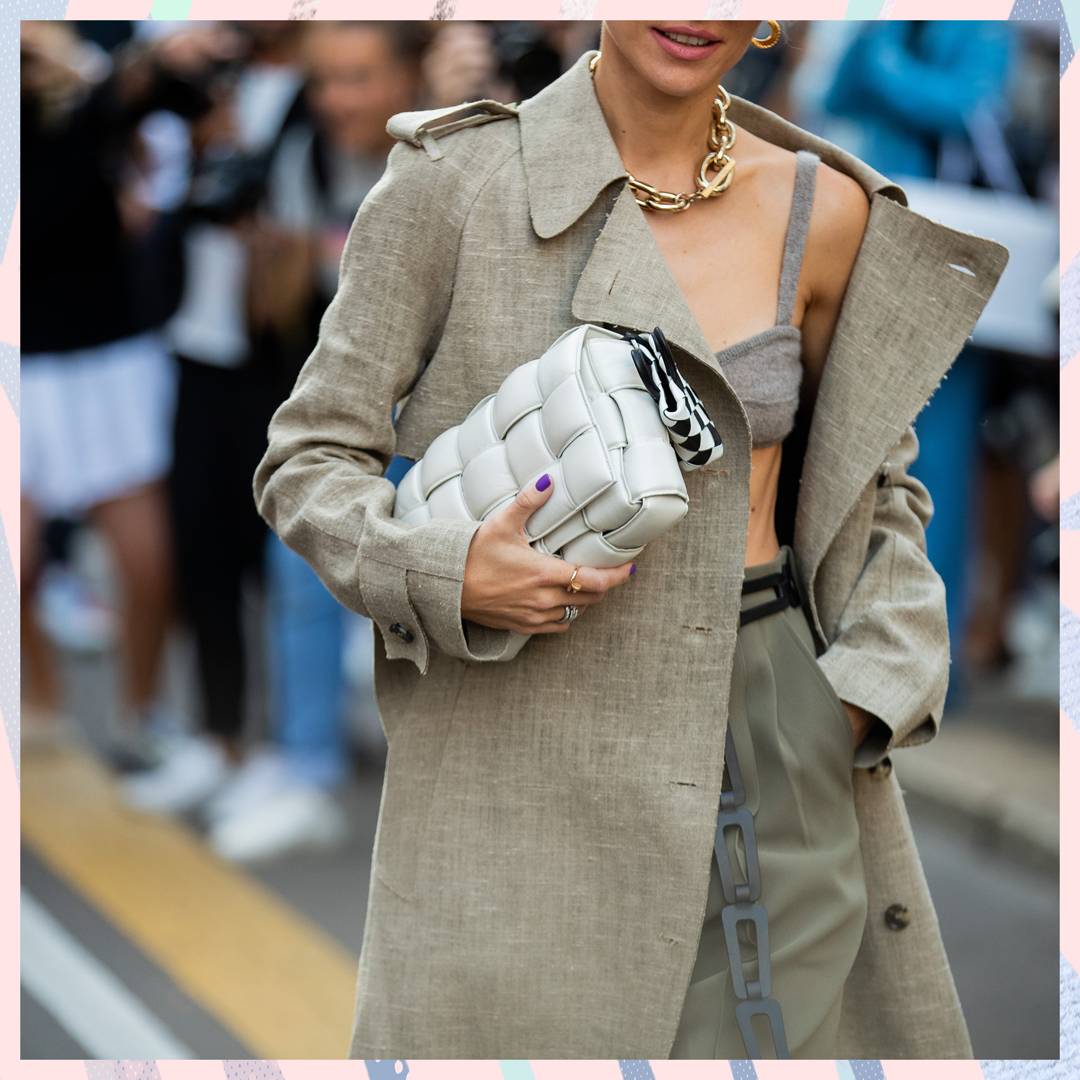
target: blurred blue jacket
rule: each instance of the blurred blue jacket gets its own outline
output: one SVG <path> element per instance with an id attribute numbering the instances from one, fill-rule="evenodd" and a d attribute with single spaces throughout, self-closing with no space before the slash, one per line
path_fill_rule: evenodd
<path id="1" fill-rule="evenodd" d="M 935 176 L 939 138 L 965 135 L 965 120 L 981 104 L 999 105 L 1005 93 L 1016 51 L 1016 28 L 1004 21 L 885 21 L 871 23 L 855 37 L 842 60 L 823 104 L 829 113 L 858 121 L 866 139 L 859 156 L 885 175 Z"/>

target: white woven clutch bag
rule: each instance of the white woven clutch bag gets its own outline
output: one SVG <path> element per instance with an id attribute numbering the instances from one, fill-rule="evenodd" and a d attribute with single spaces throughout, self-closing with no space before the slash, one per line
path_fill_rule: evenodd
<path id="1" fill-rule="evenodd" d="M 603 568 L 626 563 L 686 514 L 689 500 L 681 473 L 707 464 L 722 455 L 723 444 L 696 394 L 680 375 L 659 327 L 647 334 L 620 333 L 586 322 L 563 332 L 542 355 L 512 370 L 496 392 L 480 400 L 460 424 L 441 433 L 398 483 L 393 516 L 411 524 L 441 517 L 482 521 L 512 500 L 518 491 L 547 471 L 555 484 L 551 497 L 526 520 L 525 532 L 533 549 L 579 564 Z"/>

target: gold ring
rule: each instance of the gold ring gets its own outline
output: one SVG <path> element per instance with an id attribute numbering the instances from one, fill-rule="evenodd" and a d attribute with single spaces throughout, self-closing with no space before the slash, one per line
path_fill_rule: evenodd
<path id="1" fill-rule="evenodd" d="M 583 587 L 575 580 L 579 571 L 580 567 L 576 565 L 566 586 L 566 591 L 573 593 L 579 592 Z"/>

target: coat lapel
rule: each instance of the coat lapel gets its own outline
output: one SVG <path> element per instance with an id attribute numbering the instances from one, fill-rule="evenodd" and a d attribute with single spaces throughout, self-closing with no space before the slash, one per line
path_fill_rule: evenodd
<path id="1" fill-rule="evenodd" d="M 734 123 L 788 150 L 807 148 L 860 183 L 871 203 L 869 220 L 840 313 L 811 419 L 795 518 L 794 544 L 806 579 L 810 584 L 834 536 L 864 489 L 933 392 L 966 341 L 1005 267 L 1007 249 L 992 240 L 954 230 L 909 210 L 904 189 L 845 150 L 744 99 L 733 96 L 729 114 Z M 670 341 L 729 386 L 634 197 L 588 73 L 589 50 L 557 80 L 519 106 L 523 158 L 534 230 L 543 238 L 557 236 L 585 213 L 609 184 L 620 180 L 621 187 L 575 287 L 570 310 L 579 320 L 647 330 L 659 324 Z"/>
<path id="2" fill-rule="evenodd" d="M 618 193 L 606 222 L 592 249 L 573 294 L 571 310 L 582 321 L 603 322 L 640 330 L 650 330 L 659 324 L 669 342 L 682 349 L 723 379 L 721 369 L 667 264 L 629 186 L 625 184 Z"/>

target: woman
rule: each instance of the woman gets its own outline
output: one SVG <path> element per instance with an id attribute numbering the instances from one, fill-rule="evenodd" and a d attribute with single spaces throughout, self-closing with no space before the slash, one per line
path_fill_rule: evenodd
<path id="1" fill-rule="evenodd" d="M 600 48 L 520 106 L 488 101 L 392 117 L 387 128 L 402 140 L 356 217 L 343 257 L 341 284 L 291 397 L 275 415 L 254 489 L 262 513 L 347 605 L 374 618 L 386 647 L 376 655 L 376 685 L 389 749 L 372 870 L 349 1057 L 660 1058 L 671 1056 L 971 1056 L 970 1044 L 888 753 L 932 739 L 939 725 L 949 663 L 941 583 L 924 556 L 928 495 L 905 471 L 917 448 L 909 425 L 962 345 L 1005 264 L 1001 246 L 945 228 L 907 211 L 901 190 L 843 151 L 738 98 L 730 99 L 737 169 L 727 190 L 673 212 L 642 210 L 627 174 L 670 192 L 685 191 L 701 160 L 717 84 L 750 46 L 753 22 L 604 23 Z M 528 549 L 519 527 L 555 488 L 530 477 L 513 503 L 481 524 L 439 518 L 410 529 L 392 519 L 394 487 L 379 474 L 395 451 L 415 458 L 516 367 L 581 320 L 642 330 L 660 325 L 726 442 L 720 466 L 686 474 L 689 514 L 627 567 L 578 570 L 580 620 L 563 622 L 571 566 Z M 725 810 L 753 817 L 757 875 L 726 828 L 713 846 Z M 759 903 L 771 944 L 753 965 Z M 535 635 L 509 663 L 512 629 Z M 788 439 L 797 384 L 807 400 Z M 723 941 L 729 906 L 739 944 Z M 390 410 L 409 395 L 395 428 Z"/>

